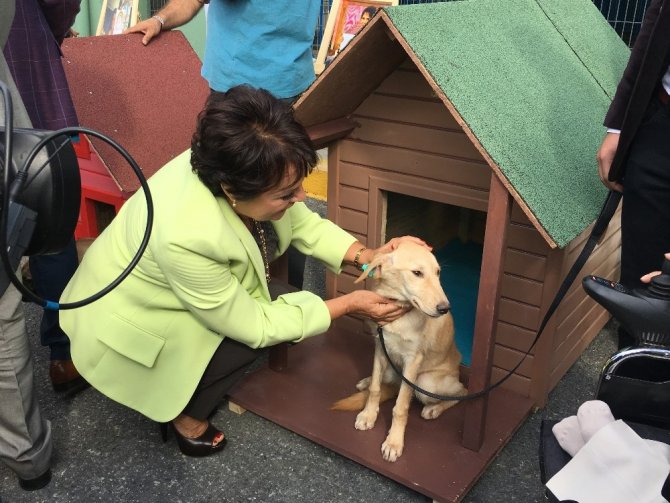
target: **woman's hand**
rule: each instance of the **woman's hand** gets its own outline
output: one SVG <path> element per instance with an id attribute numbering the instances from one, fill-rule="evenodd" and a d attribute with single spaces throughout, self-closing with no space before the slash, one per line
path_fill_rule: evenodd
<path id="1" fill-rule="evenodd" d="M 432 251 L 432 247 L 427 244 L 421 239 L 417 237 L 411 236 L 404 236 L 400 237 L 393 238 L 387 242 L 387 243 L 373 251 L 373 255 L 388 253 L 394 250 L 403 242 L 413 242 L 417 244 L 421 245 Z"/>
<path id="2" fill-rule="evenodd" d="M 377 254 L 385 254 L 393 251 L 403 242 L 409 241 L 423 246 L 432 251 L 432 247 L 426 244 L 422 239 L 412 236 L 403 236 L 390 239 L 387 243 L 376 249 L 370 249 L 363 247 L 363 245 L 357 242 L 352 244 L 345 256 L 345 260 L 355 265 L 366 264 L 370 263 Z M 358 264 L 356 264 L 355 257 L 358 256 Z"/>
<path id="3" fill-rule="evenodd" d="M 358 314 L 368 318 L 380 325 L 392 322 L 407 313 L 412 307 L 408 305 L 403 305 L 394 300 L 379 295 L 371 291 L 365 290 L 357 290 L 348 295 L 352 295 L 351 309 L 350 314 Z"/>
<path id="4" fill-rule="evenodd" d="M 326 304 L 333 320 L 347 314 L 356 314 L 367 318 L 380 325 L 392 322 L 407 313 L 411 308 L 411 306 L 403 306 L 394 300 L 383 297 L 373 292 L 366 290 L 356 290 L 348 294 L 343 295 L 334 299 L 327 300 Z"/>

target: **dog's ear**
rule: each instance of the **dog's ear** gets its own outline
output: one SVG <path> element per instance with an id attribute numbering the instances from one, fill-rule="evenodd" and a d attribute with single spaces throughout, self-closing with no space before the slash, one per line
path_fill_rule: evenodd
<path id="1" fill-rule="evenodd" d="M 392 263 L 392 253 L 383 254 L 375 256 L 371 262 L 367 266 L 367 267 L 359 276 L 354 282 L 355 284 L 363 282 L 366 278 L 373 278 L 378 279 L 381 277 L 382 265 Z"/>

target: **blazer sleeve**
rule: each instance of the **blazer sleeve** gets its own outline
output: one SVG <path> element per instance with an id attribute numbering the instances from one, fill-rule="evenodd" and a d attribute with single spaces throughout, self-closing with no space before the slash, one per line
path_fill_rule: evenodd
<path id="1" fill-rule="evenodd" d="M 332 271 L 336 273 L 341 272 L 342 263 L 347 250 L 356 240 L 356 238 L 329 220 L 322 217 L 310 209 L 303 203 L 297 203 L 289 211 L 289 218 L 279 222 L 277 229 L 282 242 L 282 236 L 288 233 L 290 237 L 290 244 L 294 245 L 298 250 L 308 256 L 312 256 L 322 262 Z M 280 244 L 282 253 L 289 243 Z M 285 223 L 291 226 L 289 230 L 280 226 Z"/>
<path id="2" fill-rule="evenodd" d="M 306 291 L 293 293 L 282 297 L 273 302 L 268 299 L 266 287 L 253 268 L 245 251 L 233 235 L 195 241 L 182 239 L 162 244 L 160 253 L 156 254 L 157 261 L 171 290 L 181 305 L 208 329 L 225 337 L 229 337 L 254 348 L 271 346 L 286 341 L 296 341 L 325 332 L 330 326 L 330 314 L 323 300 L 315 294 Z M 229 249 L 224 248 L 218 243 L 229 243 Z"/>
<path id="3" fill-rule="evenodd" d="M 622 76 L 611 104 L 605 117 L 604 124 L 607 128 L 621 129 L 633 88 L 640 70 L 654 25 L 658 17 L 663 1 L 664 0 L 652 0 L 646 11 L 641 28 L 633 48 L 627 65 Z"/>

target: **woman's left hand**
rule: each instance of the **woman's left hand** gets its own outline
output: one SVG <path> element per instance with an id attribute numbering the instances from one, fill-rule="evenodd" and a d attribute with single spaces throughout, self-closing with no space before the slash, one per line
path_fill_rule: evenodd
<path id="1" fill-rule="evenodd" d="M 350 247 L 345 256 L 345 260 L 359 268 L 361 264 L 367 264 L 373 261 L 374 257 L 380 254 L 384 254 L 389 253 L 396 249 L 402 242 L 411 242 L 425 247 L 432 252 L 432 247 L 425 243 L 422 239 L 412 236 L 403 236 L 390 239 L 387 243 L 376 249 L 370 249 L 366 248 L 358 242 L 353 243 Z"/>
<path id="2" fill-rule="evenodd" d="M 432 247 L 419 238 L 414 236 L 400 236 L 402 237 L 397 237 L 390 240 L 385 244 L 378 248 L 373 251 L 373 255 L 388 253 L 394 250 L 403 242 L 412 242 L 423 246 L 432 252 Z"/>
<path id="3" fill-rule="evenodd" d="M 368 290 L 356 290 L 347 295 L 350 299 L 348 312 L 365 316 L 381 326 L 396 320 L 405 314 L 411 309 L 411 305 L 404 305 L 394 300 L 386 298 Z"/>

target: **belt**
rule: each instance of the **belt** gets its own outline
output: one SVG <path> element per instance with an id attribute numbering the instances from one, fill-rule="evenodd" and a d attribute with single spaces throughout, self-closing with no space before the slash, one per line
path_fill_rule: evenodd
<path id="1" fill-rule="evenodd" d="M 663 86 L 661 86 L 659 90 L 658 96 L 660 101 L 665 105 L 667 105 L 670 101 L 670 97 L 667 92 Z"/>

